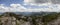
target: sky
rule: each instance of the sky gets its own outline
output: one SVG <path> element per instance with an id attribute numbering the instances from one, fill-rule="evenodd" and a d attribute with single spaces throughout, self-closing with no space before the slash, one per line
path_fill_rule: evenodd
<path id="1" fill-rule="evenodd" d="M 2 4 L 9 5 L 13 3 L 18 4 L 16 3 L 22 4 L 23 2 L 23 0 L 0 0 L 0 4 Z"/>
<path id="2" fill-rule="evenodd" d="M 31 6 L 30 4 L 29 5 L 24 5 L 24 1 L 28 2 L 26 0 L 0 0 L 0 4 L 4 4 L 5 6 L 10 6 L 10 4 L 21 4 L 23 6 L 27 7 L 27 8 L 32 7 L 32 8 L 38 8 L 39 6 L 37 7 L 37 6 Z M 28 1 L 29 2 L 29 1 Z"/>
<path id="3" fill-rule="evenodd" d="M 0 0 L 0 12 L 39 12 L 43 11 L 44 12 L 60 12 L 60 2 L 59 4 L 60 0 Z"/>

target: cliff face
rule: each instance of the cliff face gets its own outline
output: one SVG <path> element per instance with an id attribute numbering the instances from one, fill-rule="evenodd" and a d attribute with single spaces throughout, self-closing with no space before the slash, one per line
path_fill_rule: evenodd
<path id="1" fill-rule="evenodd" d="M 0 25 L 60 25 L 60 13 L 54 13 L 46 14 L 48 13 L 44 14 L 46 13 L 42 14 L 39 14 L 35 13 L 28 16 L 21 15 L 17 15 L 13 13 L 5 13 L 1 15 L 0 16 Z"/>

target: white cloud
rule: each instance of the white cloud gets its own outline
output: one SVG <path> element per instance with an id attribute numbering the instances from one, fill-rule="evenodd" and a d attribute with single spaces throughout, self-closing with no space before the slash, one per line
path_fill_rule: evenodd
<path id="1" fill-rule="evenodd" d="M 24 0 L 25 3 L 32 3 L 36 1 L 33 0 Z"/>
<path id="2" fill-rule="evenodd" d="M 47 3 L 49 1 L 45 0 L 24 0 L 25 3 Z"/>
<path id="3" fill-rule="evenodd" d="M 1 4 L 0 7 L 0 12 L 42 12 L 40 11 L 45 12 L 60 12 L 60 5 L 58 4 L 56 5 L 52 4 L 54 5 L 49 5 L 48 4 L 49 8 L 38 8 L 40 9 L 36 8 L 35 9 L 31 8 L 26 8 L 20 4 L 10 4 L 10 7 L 5 6 Z M 40 6 L 42 6 L 41 4 Z M 59 7 L 56 7 L 57 6 Z"/>
<path id="4" fill-rule="evenodd" d="M 48 5 L 46 6 L 53 4 L 51 2 L 47 2 L 50 0 L 46 1 L 48 0 L 24 0 L 24 5 L 30 5 L 35 6 L 39 6 L 46 5 L 44 6 Z"/>
<path id="5" fill-rule="evenodd" d="M 10 7 L 4 6 L 5 5 L 0 5 L 0 10 L 1 8 L 0 12 L 25 12 L 26 10 L 26 8 L 20 4 L 10 4 Z"/>
<path id="6" fill-rule="evenodd" d="M 14 9 L 13 12 L 15 11 L 16 12 L 25 12 L 26 10 L 26 8 L 20 4 L 12 4 L 10 5 L 12 10 L 13 9 Z"/>
<path id="7" fill-rule="evenodd" d="M 59 1 L 60 3 L 60 0 L 24 0 L 25 5 L 32 5 L 33 7 L 33 5 L 37 6 L 46 5 L 57 4 L 60 4 Z"/>
<path id="8" fill-rule="evenodd" d="M 25 3 L 49 3 L 50 2 L 54 4 L 60 4 L 60 0 L 24 0 Z"/>
<path id="9" fill-rule="evenodd" d="M 60 4 L 53 4 L 53 0 L 51 2 L 48 0 L 49 1 L 45 0 L 24 0 L 25 5 L 28 5 L 35 6 L 33 5 L 38 6 L 48 6 L 50 8 L 43 8 L 37 9 L 33 9 L 32 8 L 33 12 L 37 12 L 41 11 L 46 12 L 60 12 Z M 55 1 L 54 0 L 54 2 L 55 2 Z M 57 6 L 59 7 L 56 7 Z"/>

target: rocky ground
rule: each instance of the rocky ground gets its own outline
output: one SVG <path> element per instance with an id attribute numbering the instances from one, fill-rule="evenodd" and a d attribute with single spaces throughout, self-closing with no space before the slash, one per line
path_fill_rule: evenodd
<path id="1" fill-rule="evenodd" d="M 0 25 L 60 25 L 60 13 L 54 13 L 46 14 L 48 13 L 44 14 L 46 13 L 42 14 L 39 14 L 35 13 L 28 16 L 21 15 L 17 15 L 13 13 L 2 13 L 4 14 L 0 15 Z"/>

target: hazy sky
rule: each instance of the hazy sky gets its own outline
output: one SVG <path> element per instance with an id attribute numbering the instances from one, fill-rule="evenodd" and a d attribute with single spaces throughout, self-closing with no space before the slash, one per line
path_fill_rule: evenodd
<path id="1" fill-rule="evenodd" d="M 60 3 L 60 0 L 0 0 L 0 11 L 10 11 L 15 12 L 15 11 L 19 12 L 17 11 L 23 12 L 27 11 L 28 12 L 38 12 L 42 11 L 47 12 L 45 11 L 50 12 L 59 12 L 60 10 L 60 4 L 56 5 L 55 3 Z M 48 3 L 47 5 L 47 2 L 51 2 L 55 4 Z"/>

